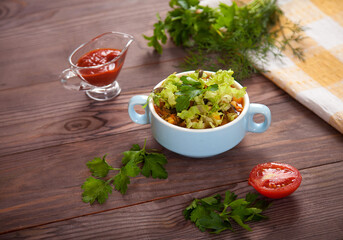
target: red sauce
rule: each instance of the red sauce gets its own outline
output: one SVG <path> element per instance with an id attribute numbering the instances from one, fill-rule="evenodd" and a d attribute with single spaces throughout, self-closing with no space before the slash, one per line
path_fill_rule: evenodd
<path id="1" fill-rule="evenodd" d="M 114 82 L 122 67 L 125 58 L 125 54 L 112 63 L 108 63 L 121 54 L 121 51 L 117 49 L 96 49 L 87 53 L 80 58 L 77 63 L 77 66 L 82 67 L 89 67 L 101 65 L 106 63 L 110 64 L 98 68 L 94 68 L 80 69 L 79 72 L 83 79 L 93 86 L 97 86 L 99 87 L 108 85 Z"/>

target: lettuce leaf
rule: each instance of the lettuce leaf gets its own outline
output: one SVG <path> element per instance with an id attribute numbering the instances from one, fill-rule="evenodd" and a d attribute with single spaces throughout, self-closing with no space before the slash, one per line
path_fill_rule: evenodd
<path id="1" fill-rule="evenodd" d="M 203 73 L 201 78 L 198 78 L 200 73 L 196 72 L 186 75 L 177 78 L 176 74 L 171 74 L 163 83 L 160 90 L 153 93 L 153 98 L 155 103 L 161 101 L 165 103 L 164 106 L 169 109 L 174 109 L 178 117 L 185 121 L 187 128 L 199 128 L 216 127 L 221 125 L 224 118 L 230 121 L 234 120 L 237 116 L 237 113 L 228 113 L 227 111 L 232 107 L 231 104 L 233 97 L 238 99 L 242 97 L 246 94 L 246 88 L 239 89 L 232 87 L 235 82 L 232 70 L 220 70 L 213 74 L 209 74 Z"/>

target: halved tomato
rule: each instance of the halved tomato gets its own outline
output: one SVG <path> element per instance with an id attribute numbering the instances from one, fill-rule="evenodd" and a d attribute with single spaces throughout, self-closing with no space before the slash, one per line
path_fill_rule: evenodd
<path id="1" fill-rule="evenodd" d="M 302 178 L 299 171 L 294 167 L 290 165 L 281 163 L 265 163 L 257 165 L 253 168 L 250 174 L 249 179 L 249 184 L 255 188 L 259 193 L 267 197 L 277 199 L 285 197 L 289 195 L 295 191 L 301 184 Z"/>

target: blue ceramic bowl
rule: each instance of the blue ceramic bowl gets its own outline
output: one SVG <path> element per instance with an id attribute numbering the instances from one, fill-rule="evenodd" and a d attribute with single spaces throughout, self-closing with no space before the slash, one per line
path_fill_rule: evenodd
<path id="1" fill-rule="evenodd" d="M 237 118 L 231 122 L 219 127 L 208 129 L 188 129 L 171 124 L 161 118 L 155 111 L 152 100 L 150 100 L 148 106 L 145 110 L 145 114 L 140 114 L 135 111 L 134 107 L 137 105 L 145 105 L 148 99 L 148 96 L 142 95 L 136 95 L 130 99 L 128 109 L 131 120 L 136 123 L 141 124 L 149 124 L 150 122 L 153 137 L 164 147 L 176 153 L 189 157 L 200 158 L 213 156 L 222 153 L 231 149 L 241 142 L 247 132 L 251 132 L 260 133 L 266 131 L 270 125 L 271 121 L 271 112 L 267 106 L 260 104 L 250 103 L 248 95 L 247 93 L 244 98 L 244 109 L 240 115 Z M 260 123 L 254 122 L 253 117 L 256 114 L 260 114 L 264 115 L 264 122 Z M 179 77 L 193 72 L 195 71 L 190 71 L 177 74 Z M 235 82 L 235 87 L 239 89 L 243 87 L 239 83 Z M 159 87 L 163 82 L 164 80 L 157 84 L 155 88 Z M 210 74 L 214 72 L 205 71 Z"/>

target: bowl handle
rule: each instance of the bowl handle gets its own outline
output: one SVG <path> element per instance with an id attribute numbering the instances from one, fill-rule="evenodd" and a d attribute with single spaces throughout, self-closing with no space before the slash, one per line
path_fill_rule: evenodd
<path id="1" fill-rule="evenodd" d="M 141 95 L 136 95 L 131 98 L 129 102 L 128 111 L 130 117 L 133 122 L 140 124 L 146 124 L 150 123 L 149 114 L 149 105 L 146 106 L 144 114 L 140 114 L 136 112 L 134 108 L 136 105 L 140 105 L 143 106 L 147 103 L 148 97 L 149 96 Z"/>
<path id="2" fill-rule="evenodd" d="M 247 130 L 248 131 L 257 133 L 261 133 L 266 131 L 269 127 L 271 123 L 271 114 L 270 109 L 266 106 L 262 104 L 259 104 L 251 103 L 249 107 L 248 113 Z M 264 115 L 265 120 L 261 123 L 256 123 L 253 119 L 253 118 L 255 114 L 260 114 Z"/>

